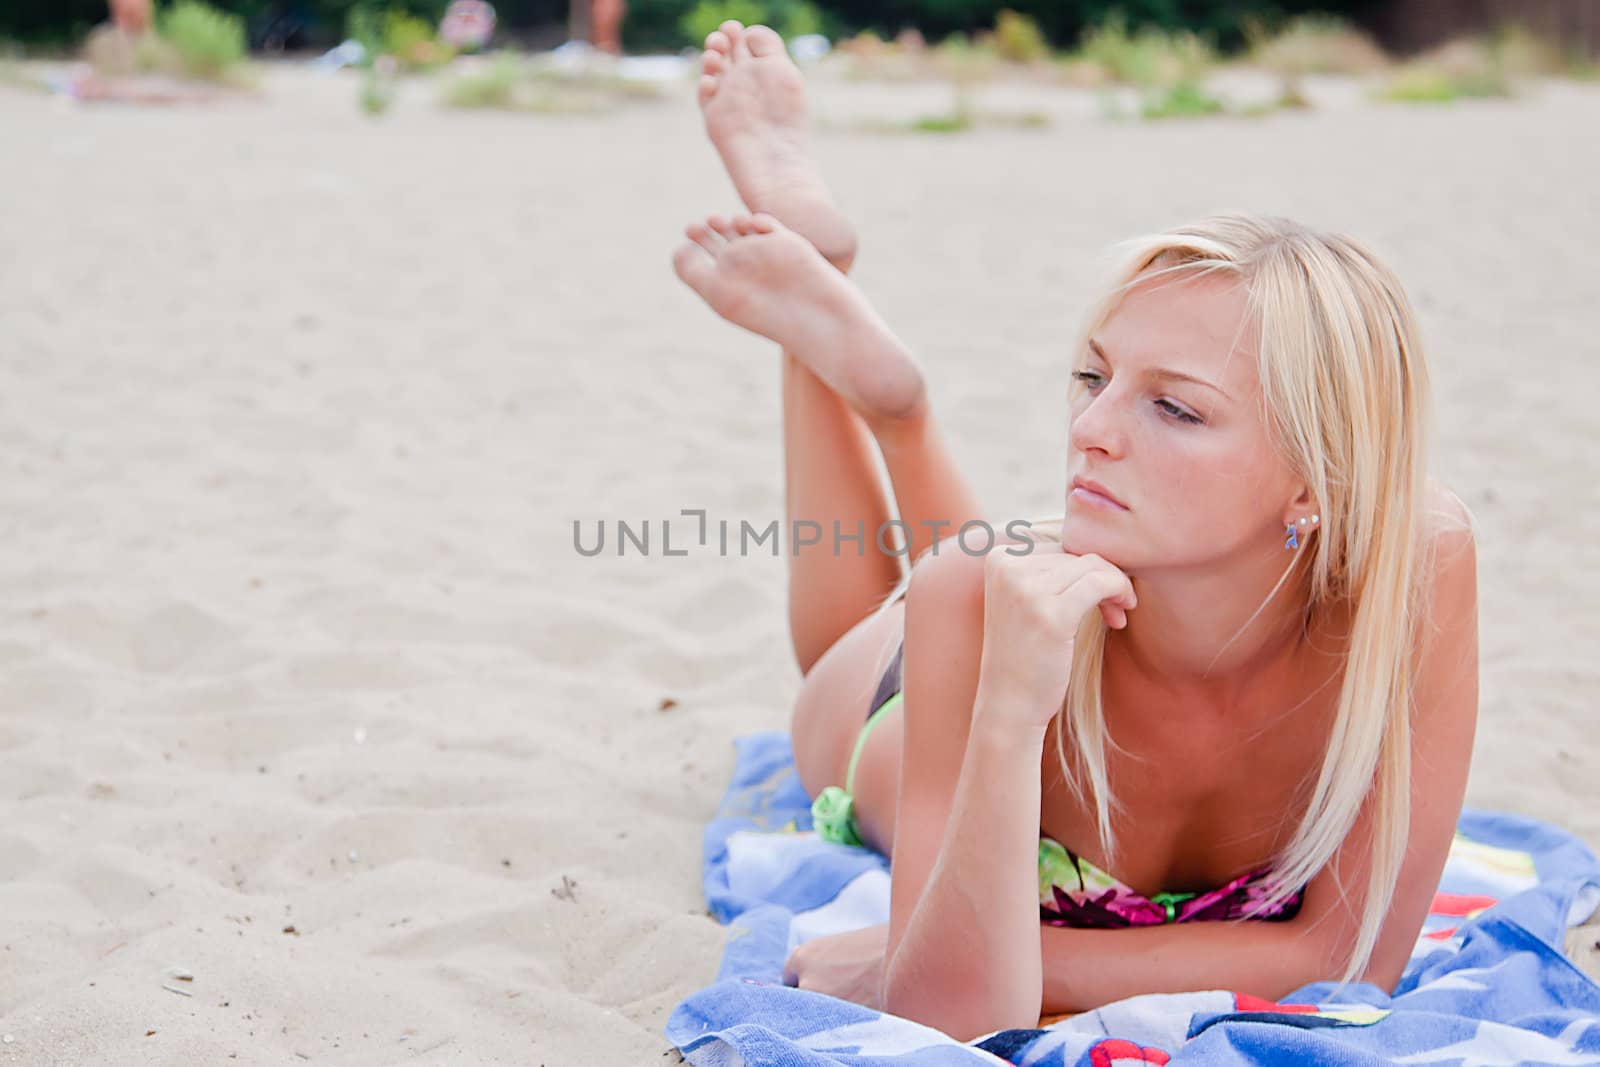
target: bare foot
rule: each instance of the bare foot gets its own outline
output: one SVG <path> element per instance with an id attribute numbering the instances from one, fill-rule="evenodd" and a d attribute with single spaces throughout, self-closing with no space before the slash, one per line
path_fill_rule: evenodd
<path id="1" fill-rule="evenodd" d="M 840 271 L 848 271 L 857 250 L 854 230 L 835 206 L 810 148 L 804 77 L 790 58 L 779 34 L 765 26 L 744 27 L 731 19 L 706 38 L 698 96 L 709 134 L 741 198 L 749 211 L 769 214 L 812 243 Z"/>
<path id="2" fill-rule="evenodd" d="M 712 215 L 685 228 L 690 241 L 674 253 L 674 269 L 723 318 L 780 344 L 798 358 L 872 426 L 921 414 L 926 403 L 922 374 L 910 354 L 873 309 L 858 288 L 830 265 L 811 242 L 768 215 Z"/>

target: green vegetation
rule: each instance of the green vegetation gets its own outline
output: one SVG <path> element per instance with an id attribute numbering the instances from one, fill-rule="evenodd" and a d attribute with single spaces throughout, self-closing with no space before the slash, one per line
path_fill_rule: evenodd
<path id="1" fill-rule="evenodd" d="M 1224 111 L 1224 104 L 1197 82 L 1184 80 L 1146 94 L 1141 106 L 1141 116 L 1146 119 L 1185 118 L 1213 115 Z"/>
<path id="2" fill-rule="evenodd" d="M 799 36 L 824 32 L 826 18 L 821 8 L 809 0 L 698 0 L 694 7 L 683 13 L 678 23 L 681 36 L 698 48 L 707 36 L 724 22 L 732 19 L 747 25 L 761 24 L 774 27 L 787 41 Z"/>
<path id="3" fill-rule="evenodd" d="M 454 50 L 437 36 L 433 23 L 400 8 L 391 7 L 382 10 L 363 4 L 350 9 L 346 30 L 348 37 L 361 43 L 366 52 L 369 65 L 381 56 L 392 56 L 399 66 L 408 71 L 432 70 L 447 63 L 454 57 Z"/>
<path id="4" fill-rule="evenodd" d="M 916 132 L 947 133 L 961 132 L 971 128 L 973 124 L 971 114 L 959 111 L 944 115 L 924 116 L 913 121 L 910 128 Z"/>
<path id="5" fill-rule="evenodd" d="M 175 50 L 185 74 L 193 78 L 221 82 L 244 61 L 246 53 L 245 23 L 242 17 L 225 13 L 197 0 L 180 0 L 175 5 L 157 13 L 156 34 Z"/>
<path id="6" fill-rule="evenodd" d="M 446 106 L 465 109 L 486 109 L 548 114 L 600 114 L 612 112 L 630 102 L 663 100 L 665 91 L 659 84 L 629 80 L 601 70 L 568 70 L 528 61 L 514 53 L 499 52 L 486 65 L 451 80 L 444 87 L 441 99 Z"/>
<path id="7" fill-rule="evenodd" d="M 514 53 L 502 52 L 493 56 L 487 68 L 479 72 L 462 76 L 446 84 L 442 100 L 446 105 L 459 108 L 514 109 L 517 105 L 517 85 L 525 76 L 522 62 Z"/>
<path id="8" fill-rule="evenodd" d="M 182 0 L 171 7 L 157 10 L 152 31 L 137 39 L 124 36 L 108 24 L 97 27 L 83 42 L 82 54 L 99 77 L 122 78 L 145 74 L 200 81 L 237 88 L 251 88 L 255 81 L 246 60 L 246 43 L 243 19 L 194 0 Z"/>
<path id="9" fill-rule="evenodd" d="M 1206 39 L 1190 32 L 1168 32 L 1149 27 L 1131 33 L 1124 18 L 1119 12 L 1086 32 L 1079 48 L 1069 59 L 1069 63 L 1095 68 L 1100 80 L 1143 87 L 1168 87 L 1184 82 L 1198 82 L 1215 63 L 1215 52 Z"/>
<path id="10" fill-rule="evenodd" d="M 1291 20 L 1275 34 L 1268 34 L 1259 23 L 1250 28 L 1247 55 L 1251 63 L 1290 80 L 1313 74 L 1363 75 L 1380 70 L 1388 65 L 1388 58 L 1373 40 L 1341 19 L 1325 15 L 1306 15 Z"/>
<path id="11" fill-rule="evenodd" d="M 1391 79 L 1376 94 L 1379 99 L 1392 102 L 1421 103 L 1442 103 L 1464 98 L 1510 97 L 1513 90 L 1504 55 L 1492 40 L 1461 40 L 1452 42 L 1399 67 Z"/>
<path id="12" fill-rule="evenodd" d="M 1021 63 L 1035 63 L 1049 59 L 1051 54 L 1050 45 L 1035 20 L 1011 10 L 1003 8 L 997 15 L 994 33 L 994 47 L 1000 58 L 1008 62 Z"/>
<path id="13" fill-rule="evenodd" d="M 1389 59 L 1370 37 L 1337 18 L 1324 15 L 1308 15 L 1292 19 L 1275 34 L 1269 34 L 1259 23 L 1252 26 L 1248 34 L 1248 59 L 1252 64 L 1277 75 L 1280 80 L 1278 98 L 1271 106 L 1252 108 L 1252 115 L 1273 110 L 1306 108 L 1311 105 L 1304 91 L 1303 80 L 1307 75 L 1335 75 L 1360 76 L 1385 68 Z"/>
<path id="14" fill-rule="evenodd" d="M 1139 89 L 1138 116 L 1147 119 L 1203 117 L 1225 112 L 1225 104 L 1206 89 L 1205 78 L 1216 63 L 1216 53 L 1207 39 L 1190 32 L 1166 32 L 1149 26 L 1132 33 L 1119 13 L 1085 33 L 1080 48 L 1063 62 L 1062 73 L 1068 81 L 1083 85 L 1125 84 Z M 1106 111 L 1115 115 L 1118 106 L 1108 96 Z"/>
<path id="15" fill-rule="evenodd" d="M 764 23 L 767 17 L 766 7 L 758 0 L 701 0 L 682 16 L 679 23 L 683 37 L 698 48 L 708 35 L 730 18 L 747 25 Z"/>

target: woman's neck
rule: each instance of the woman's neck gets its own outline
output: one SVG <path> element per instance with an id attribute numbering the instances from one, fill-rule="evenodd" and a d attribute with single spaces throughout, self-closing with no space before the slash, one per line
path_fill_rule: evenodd
<path id="1" fill-rule="evenodd" d="M 1283 572 L 1272 563 L 1262 566 L 1149 573 L 1131 577 L 1139 605 L 1128 614 L 1128 627 L 1108 633 L 1108 652 L 1124 657 L 1127 666 L 1147 682 L 1195 694 L 1220 707 L 1237 706 L 1240 692 L 1254 685 L 1266 671 L 1291 659 L 1307 640 L 1306 583 L 1304 572 L 1291 574 L 1275 592 L 1271 591 Z"/>

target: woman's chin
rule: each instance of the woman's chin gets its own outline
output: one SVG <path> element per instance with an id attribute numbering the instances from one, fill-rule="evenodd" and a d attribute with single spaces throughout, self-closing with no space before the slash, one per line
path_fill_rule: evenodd
<path id="1" fill-rule="evenodd" d="M 1127 556 L 1126 546 L 1119 543 L 1119 539 L 1098 535 L 1093 531 L 1080 528 L 1072 529 L 1070 525 L 1062 531 L 1061 546 L 1064 553 L 1078 556 L 1092 554 L 1097 555 L 1121 569 L 1127 569 L 1123 561 Z"/>

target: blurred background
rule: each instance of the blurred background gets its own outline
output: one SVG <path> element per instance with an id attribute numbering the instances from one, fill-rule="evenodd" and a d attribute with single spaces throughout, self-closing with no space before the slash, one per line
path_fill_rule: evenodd
<path id="1" fill-rule="evenodd" d="M 1299 103 L 1297 77 L 1306 74 L 1365 74 L 1386 66 L 1397 67 L 1384 92 L 1391 98 L 1504 95 L 1517 75 L 1540 74 L 1593 77 L 1600 46 L 1600 3 L 1595 0 L 1164 0 L 525 0 L 385 3 L 374 0 L 184 0 L 153 10 L 154 0 L 112 0 L 109 13 L 103 0 L 12 0 L 0 14 L 0 35 L 13 65 L 25 55 L 82 56 L 101 75 L 162 74 L 240 86 L 249 58 L 323 56 L 323 67 L 391 63 L 406 72 L 445 70 L 461 55 L 494 52 L 499 61 L 468 86 L 458 85 L 447 95 L 455 104 L 493 106 L 525 99 L 514 57 L 561 47 L 638 55 L 693 49 L 724 19 L 767 23 L 800 45 L 798 54 L 815 59 L 834 45 L 854 57 L 858 75 L 935 73 L 971 78 L 995 75 L 995 64 L 1024 69 L 1035 81 L 1080 86 L 1127 84 L 1161 89 L 1180 110 L 1202 106 L 1205 73 L 1218 65 L 1249 64 L 1284 79 L 1283 105 Z M 10 70 L 12 80 L 28 81 L 25 71 Z"/>
<path id="2" fill-rule="evenodd" d="M 734 736 L 785 727 L 798 680 L 787 639 L 784 558 L 662 554 L 665 523 L 688 509 L 761 530 L 783 510 L 778 353 L 715 318 L 671 273 L 687 222 L 738 206 L 694 100 L 698 41 L 724 18 L 775 23 L 805 72 L 820 168 L 862 241 L 854 278 L 925 366 L 935 409 L 993 522 L 1062 510 L 1070 337 L 1102 284 L 1112 243 L 1222 209 L 1277 213 L 1356 236 L 1394 267 L 1417 307 L 1435 387 L 1435 475 L 1464 499 L 1479 524 L 1481 711 L 1468 803 L 1550 820 L 1599 848 L 1600 518 L 1599 80 L 1600 0 L 1342 2 L 982 0 L 552 0 L 397 4 L 5 0 L 0 13 L 0 681 L 0 1063 L 671 1063 L 661 1029 L 673 1005 L 714 978 L 727 932 L 704 912 L 700 836 L 728 781 Z M 579 554 L 600 522 L 650 526 L 652 552 Z M 1593 930 L 1571 950 L 1594 967 Z"/>

